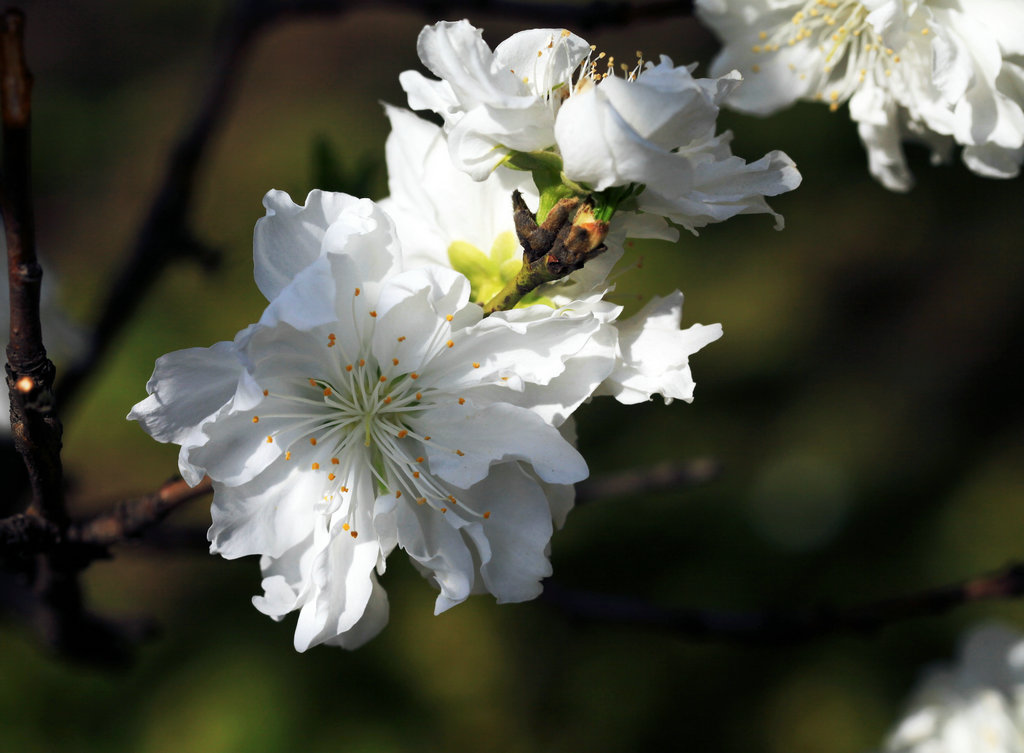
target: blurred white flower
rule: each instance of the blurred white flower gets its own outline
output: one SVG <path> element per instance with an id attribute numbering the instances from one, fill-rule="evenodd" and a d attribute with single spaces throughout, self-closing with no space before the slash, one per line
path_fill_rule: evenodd
<path id="1" fill-rule="evenodd" d="M 692 78 L 692 68 L 674 66 L 664 55 L 658 64 L 638 62 L 633 70 L 616 70 L 613 61 L 570 32 L 546 29 L 523 31 L 502 42 L 492 53 L 482 39 L 481 31 L 464 21 L 424 27 L 417 43 L 422 62 L 441 79 L 432 81 L 411 70 L 400 75 L 412 109 L 429 109 L 443 117 L 448 149 L 453 164 L 479 182 L 506 161 L 521 169 L 546 171 L 544 190 L 566 179 L 582 192 L 604 192 L 612 213 L 622 201 L 636 196 L 635 209 L 666 218 L 690 230 L 743 213 L 772 213 L 779 229 L 783 220 L 764 200 L 799 186 L 800 174 L 788 156 L 776 150 L 750 165 L 730 152 L 731 133 L 715 134 L 719 101 L 742 81 L 735 73 L 717 80 Z"/>
<path id="2" fill-rule="evenodd" d="M 963 159 L 970 170 L 985 177 L 1016 177 L 1024 154 L 1024 4 L 1013 0 L 864 0 L 860 3 L 847 0 L 697 0 L 698 14 L 723 40 L 724 48 L 711 67 L 713 75 L 737 69 L 750 81 L 730 95 L 727 104 L 747 113 L 768 114 L 803 99 L 827 102 L 833 111 L 846 101 L 868 153 L 871 174 L 890 190 L 905 191 L 913 185 L 900 144 L 905 139 L 921 141 L 933 149 L 933 163 L 945 160 L 954 142 L 963 146 Z"/>
<path id="3" fill-rule="evenodd" d="M 999 626 L 990 625 L 975 629 L 967 635 L 956 665 L 931 668 L 925 675 L 912 697 L 906 714 L 886 741 L 882 749 L 885 753 L 1024 753 L 1024 636 Z"/>
<path id="4" fill-rule="evenodd" d="M 129 415 L 156 439 L 181 444 L 180 470 L 191 484 L 208 474 L 215 482 L 210 550 L 228 558 L 260 553 L 264 594 L 253 599 L 256 608 L 277 619 L 298 609 L 295 645 L 299 651 L 321 642 L 354 648 L 374 636 L 387 621 L 387 599 L 376 578 L 396 545 L 439 586 L 438 613 L 463 600 L 472 592 L 490 591 L 501 603 L 535 598 L 551 568 L 546 555 L 554 517 L 564 517 L 564 488 L 588 475 L 585 463 L 569 442 L 522 397 L 563 373 L 566 359 L 586 346 L 602 324 L 591 315 L 551 318 L 527 327 L 516 312 L 500 312 L 484 319 L 481 308 L 469 301 L 469 281 L 451 269 L 428 267 L 404 271 L 391 220 L 372 201 L 314 191 L 301 208 L 276 190 L 265 197 L 267 213 L 255 229 L 255 280 L 270 302 L 260 320 L 228 342 L 171 353 L 159 359 L 145 399 Z M 564 381 L 549 402 L 580 403 L 588 386 Z"/>
<path id="5" fill-rule="evenodd" d="M 526 388 L 523 394 L 534 406 L 552 404 L 544 416 L 557 425 L 577 406 L 562 398 L 551 404 L 550 397 L 560 394 L 559 384 L 586 385 L 587 394 L 610 394 L 627 405 L 648 400 L 660 393 L 668 403 L 673 399 L 692 401 L 695 386 L 687 358 L 722 335 L 721 325 L 696 325 L 680 330 L 683 295 L 677 291 L 666 298 L 655 298 L 630 319 L 618 320 L 623 308 L 603 299 L 615 287 L 607 280 L 614 265 L 622 256 L 624 234 L 662 236 L 662 228 L 627 214 L 617 215 L 606 242 L 610 249 L 564 279 L 538 288 L 540 303 L 506 313 L 523 322 L 539 323 L 551 318 L 590 315 L 601 322 L 599 334 L 588 341 L 585 348 L 566 359 L 566 372 L 542 388 Z M 516 275 L 523 253 L 516 238 L 510 193 L 517 188 L 535 203 L 537 195 L 526 173 L 499 168 L 483 181 L 476 183 L 462 174 L 448 161 L 444 135 L 441 129 L 405 110 L 388 106 L 387 113 L 393 127 L 386 146 L 390 196 L 381 203 L 395 221 L 398 235 L 416 263 L 453 265 L 470 278 L 477 301 L 485 301 Z"/>

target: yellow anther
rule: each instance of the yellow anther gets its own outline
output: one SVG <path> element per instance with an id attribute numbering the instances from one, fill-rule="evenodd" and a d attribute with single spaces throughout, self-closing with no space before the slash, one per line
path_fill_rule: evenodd
<path id="1" fill-rule="evenodd" d="M 265 397 L 269 395 L 269 390 L 265 389 L 263 390 L 263 394 Z"/>
<path id="2" fill-rule="evenodd" d="M 758 35 L 759 39 L 763 40 L 767 39 L 767 32 L 763 31 L 760 31 Z M 639 57 L 639 52 L 638 55 Z"/>
<path id="3" fill-rule="evenodd" d="M 392 361 L 394 366 L 400 365 L 399 364 L 399 359 L 397 358 L 393 358 Z"/>
<path id="4" fill-rule="evenodd" d="M 426 503 L 426 501 L 427 501 L 425 497 L 421 497 L 416 499 L 416 501 L 418 505 L 422 505 Z"/>
<path id="5" fill-rule="evenodd" d="M 358 364 L 360 367 L 364 367 L 366 362 L 365 361 L 364 359 L 360 359 L 358 362 Z"/>
<path id="6" fill-rule="evenodd" d="M 441 513 L 444 514 L 447 512 L 447 508 L 443 507 L 439 509 Z"/>
<path id="7" fill-rule="evenodd" d="M 419 374 L 415 372 L 411 373 L 410 374 L 410 378 L 415 380 L 419 378 Z"/>
<path id="8" fill-rule="evenodd" d="M 317 442 L 317 440 L 315 437 L 311 437 L 309 440 L 310 444 L 314 446 L 316 446 Z"/>
<path id="9" fill-rule="evenodd" d="M 757 54 L 761 52 L 763 48 L 759 45 L 753 45 L 751 49 L 751 53 Z"/>
<path id="10" fill-rule="evenodd" d="M 328 476 L 328 479 L 332 481 L 335 480 L 336 477 L 334 473 L 330 473 Z"/>
<path id="11" fill-rule="evenodd" d="M 450 314 L 445 317 L 447 322 L 452 322 L 453 320 L 453 315 Z"/>
<path id="12" fill-rule="evenodd" d="M 415 399 L 418 400 L 422 400 L 422 394 L 421 392 L 417 392 L 415 395 Z"/>
<path id="13" fill-rule="evenodd" d="M 353 531 L 350 532 L 350 536 L 353 538 L 357 538 L 358 536 L 358 532 L 353 530 Z"/>
<path id="14" fill-rule="evenodd" d="M 334 465 L 339 465 L 340 461 L 337 457 L 333 457 L 330 462 Z"/>
<path id="15" fill-rule="evenodd" d="M 345 522 L 342 526 L 343 530 L 345 531 L 349 531 L 350 529 L 350 525 L 346 523 Z"/>
<path id="16" fill-rule="evenodd" d="M 401 336 L 397 338 L 398 343 L 399 342 L 403 342 L 407 339 L 406 336 Z"/>
<path id="17" fill-rule="evenodd" d="M 344 486 L 341 486 L 340 489 L 341 492 L 346 493 L 349 491 L 348 487 Z"/>
<path id="18" fill-rule="evenodd" d="M 483 517 L 486 519 L 489 519 L 491 514 L 489 511 L 483 513 Z"/>
<path id="19" fill-rule="evenodd" d="M 311 469 L 315 471 L 315 470 L 319 470 L 320 467 L 318 463 L 315 462 L 311 464 Z"/>
<path id="20" fill-rule="evenodd" d="M 254 424 L 259 422 L 259 417 L 254 415 L 252 418 L 252 421 Z"/>
<path id="21" fill-rule="evenodd" d="M 318 386 L 316 382 L 312 377 L 308 379 L 310 386 L 314 387 Z"/>
<path id="22" fill-rule="evenodd" d="M 373 318 L 375 318 L 377 316 L 377 312 L 375 310 L 371 310 L 369 313 L 369 315 Z"/>
<path id="23" fill-rule="evenodd" d="M 448 348 L 452 348 L 454 346 L 454 342 L 452 340 L 448 340 L 446 344 Z"/>
<path id="24" fill-rule="evenodd" d="M 754 73 L 759 73 L 761 69 L 759 65 L 755 64 L 751 66 L 751 71 Z"/>
<path id="25" fill-rule="evenodd" d="M 386 396 L 383 401 L 386 404 L 390 404 L 392 401 L 392 397 L 390 396 Z"/>
<path id="26" fill-rule="evenodd" d="M 429 435 L 424 436 L 424 441 L 429 441 L 431 440 L 431 436 Z"/>
<path id="27" fill-rule="evenodd" d="M 480 363 L 478 362 L 473 362 L 473 368 L 476 369 L 480 368 Z"/>
<path id="28" fill-rule="evenodd" d="M 387 381 L 387 377 L 383 375 L 379 378 L 379 380 L 381 383 L 385 383 Z"/>
<path id="29" fill-rule="evenodd" d="M 457 449 L 456 452 L 457 455 L 461 457 L 465 456 L 465 453 L 462 451 Z"/>
<path id="30" fill-rule="evenodd" d="M 396 490 L 395 493 L 395 498 L 397 499 L 401 498 L 402 494 L 401 490 Z"/>
<path id="31" fill-rule="evenodd" d="M 290 460 L 291 458 L 291 453 L 290 451 L 286 451 L 285 456 L 285 460 Z"/>
<path id="32" fill-rule="evenodd" d="M 408 435 L 408 431 L 403 429 L 398 432 L 397 437 L 400 438 L 404 438 Z"/>
<path id="33" fill-rule="evenodd" d="M 416 462 L 419 463 L 420 463 L 424 462 L 425 458 L 422 456 L 420 456 L 416 458 Z"/>
<path id="34" fill-rule="evenodd" d="M 267 438 L 267 443 L 272 443 L 273 441 L 273 440 L 272 436 L 268 435 Z"/>
<path id="35" fill-rule="evenodd" d="M 324 397 L 328 397 L 332 395 L 332 389 L 328 387 L 323 390 Z"/>
<path id="36" fill-rule="evenodd" d="M 922 35 L 928 35 L 930 32 L 931 31 L 927 28 L 923 28 L 921 32 Z"/>
<path id="37" fill-rule="evenodd" d="M 350 364 L 345 366 L 345 368 L 347 372 L 351 372 L 353 370 L 354 366 Z"/>
<path id="38" fill-rule="evenodd" d="M 465 399 L 461 397 L 457 399 L 460 406 L 461 405 L 465 404 Z"/>
<path id="39" fill-rule="evenodd" d="M 415 479 L 418 479 L 420 476 L 420 472 L 418 471 L 414 471 L 413 474 L 412 474 Z"/>
<path id="40" fill-rule="evenodd" d="M 361 292 L 360 288 L 356 287 L 355 290 L 355 296 L 359 296 Z"/>

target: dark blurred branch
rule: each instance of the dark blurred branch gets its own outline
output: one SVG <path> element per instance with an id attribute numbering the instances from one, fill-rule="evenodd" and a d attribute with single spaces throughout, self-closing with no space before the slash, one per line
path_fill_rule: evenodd
<path id="1" fill-rule="evenodd" d="M 649 468 L 632 470 L 590 478 L 576 485 L 576 504 L 584 504 L 602 500 L 662 491 L 676 491 L 693 487 L 709 482 L 717 476 L 720 471 L 720 466 L 715 460 L 707 458 L 697 458 L 685 462 L 660 464 Z"/>
<path id="2" fill-rule="evenodd" d="M 197 258 L 212 266 L 217 256 L 196 238 L 189 226 L 198 173 L 210 142 L 220 126 L 234 98 L 235 85 L 250 42 L 257 32 L 276 17 L 267 10 L 273 4 L 260 0 L 240 0 L 235 2 L 222 27 L 221 34 L 196 114 L 183 132 L 169 157 L 165 174 L 125 264 L 116 278 L 100 310 L 89 346 L 82 358 L 71 366 L 58 384 L 57 394 L 66 403 L 74 399 L 82 385 L 94 371 L 125 324 L 129 322 L 143 300 L 169 263 L 178 258 Z"/>
<path id="3" fill-rule="evenodd" d="M 180 479 L 167 482 L 158 490 L 145 496 L 120 502 L 110 511 L 73 526 L 68 531 L 69 540 L 82 544 L 106 547 L 141 535 L 149 528 L 161 521 L 174 510 L 185 503 L 210 493 L 212 489 L 212 481 L 207 477 L 193 488 Z"/>
<path id="4" fill-rule="evenodd" d="M 116 503 L 109 511 L 84 521 L 71 523 L 64 532 L 48 521 L 37 516 L 22 514 L 0 519 L 0 554 L 9 559 L 60 550 L 74 551 L 76 560 L 82 565 L 93 559 L 107 556 L 106 548 L 143 534 L 151 527 L 159 523 L 177 508 L 212 491 L 212 483 L 208 477 L 194 487 L 179 479 L 169 481 L 150 494 Z"/>
<path id="5" fill-rule="evenodd" d="M 24 58 L 24 15 L 18 10 L 6 10 L 0 30 L 0 58 L 2 65 L 0 84 L 3 130 L 2 180 L 0 184 L 0 207 L 3 213 L 6 239 L 10 298 L 10 338 L 7 350 L 7 381 L 11 399 L 11 426 L 15 447 L 26 465 L 32 490 L 32 504 L 28 513 L 42 516 L 60 527 L 67 523 L 63 495 L 60 453 L 62 428 L 55 412 L 52 392 L 54 371 L 43 344 L 40 320 L 40 296 L 42 272 L 36 256 L 34 220 L 31 197 L 31 100 L 32 78 Z"/>
<path id="6" fill-rule="evenodd" d="M 569 26 L 582 31 L 600 27 L 619 26 L 640 21 L 693 15 L 693 0 L 661 0 L 639 3 L 619 1 L 597 0 L 581 4 L 541 2 L 519 2 L 511 0 L 263 0 L 252 4 L 262 16 L 273 19 L 288 15 L 328 15 L 361 8 L 401 7 L 420 12 L 432 22 L 439 19 L 460 17 L 469 14 L 484 14 L 523 21 L 528 27 Z"/>
<path id="7" fill-rule="evenodd" d="M 674 608 L 658 606 L 640 600 L 573 590 L 547 583 L 542 598 L 573 619 L 590 623 L 615 624 L 664 630 L 686 638 L 745 644 L 792 644 L 838 633 L 872 633 L 891 624 L 914 618 L 940 615 L 962 605 L 984 600 L 1017 598 L 1024 595 L 1024 564 L 1014 564 L 1004 570 L 955 584 L 847 608 L 824 606 L 787 611 L 729 612 L 692 608 Z"/>

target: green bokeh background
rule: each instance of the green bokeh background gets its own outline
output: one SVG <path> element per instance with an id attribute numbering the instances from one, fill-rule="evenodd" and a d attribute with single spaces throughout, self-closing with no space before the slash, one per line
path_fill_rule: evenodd
<path id="1" fill-rule="evenodd" d="M 680 458 L 715 457 L 722 475 L 699 489 L 603 501 L 577 509 L 553 542 L 554 577 L 562 586 L 726 610 L 853 604 L 956 580 L 1020 558 L 1024 479 L 1019 356 L 1024 330 L 1021 181 L 984 181 L 955 164 L 932 168 L 923 149 L 909 148 L 918 186 L 908 195 L 890 194 L 871 180 L 848 113 L 803 104 L 766 121 L 723 114 L 737 153 L 751 160 L 779 148 L 798 161 L 803 187 L 771 202 L 787 219 L 782 233 L 764 216 L 740 217 L 672 244 L 637 244 L 645 264 L 618 281 L 622 303 L 679 287 L 686 293 L 685 322 L 723 322 L 726 336 L 693 359 L 697 401 L 624 407 L 601 399 L 578 413 L 581 450 L 594 468 L 608 473 Z M 113 672 L 66 664 L 49 656 L 23 624 L 0 614 L 0 751 L 247 751 L 731 751 L 855 753 L 877 747 L 924 663 L 952 655 L 957 634 L 978 620 L 994 618 L 1024 627 L 1024 610 L 1013 602 L 972 605 L 947 616 L 901 623 L 870 637 L 836 636 L 786 648 L 755 648 L 689 641 L 652 630 L 574 623 L 548 603 L 498 606 L 483 596 L 433 618 L 433 591 L 397 553 L 384 580 L 392 603 L 391 623 L 381 636 L 356 653 L 321 647 L 299 655 L 291 647 L 292 620 L 274 624 L 248 604 L 260 585 L 256 558 L 228 562 L 205 555 L 201 534 L 190 547 L 123 546 L 83 577 L 89 602 L 104 615 L 155 617 L 161 633 L 142 647 L 132 668 Z M 209 273 L 183 262 L 168 271 L 66 420 L 65 457 L 75 515 L 154 488 L 176 470 L 176 448 L 157 444 L 123 417 L 144 392 L 155 358 L 166 352 L 227 339 L 258 316 L 262 304 L 251 275 L 251 233 L 266 189 L 285 188 L 299 201 L 315 184 L 314 145 L 326 141 L 353 185 L 384 196 L 383 146 L 388 127 L 379 102 L 403 103 L 397 73 L 418 66 L 414 39 L 428 17 L 409 10 L 359 10 L 334 18 L 284 22 L 256 41 L 230 114 L 203 168 L 194 218 L 199 234 L 225 254 L 220 271 Z M 29 62 L 35 74 L 34 151 L 39 243 L 71 317 L 87 323 L 151 201 L 172 140 L 196 108 L 222 3 L 194 1 L 39 2 L 27 2 Z M 681 17 L 584 34 L 601 49 L 627 60 L 636 50 L 707 63 L 716 45 L 694 20 Z M 491 45 L 530 23 L 473 13 Z M 203 501 L 171 517 L 166 526 L 202 530 L 209 513 Z"/>

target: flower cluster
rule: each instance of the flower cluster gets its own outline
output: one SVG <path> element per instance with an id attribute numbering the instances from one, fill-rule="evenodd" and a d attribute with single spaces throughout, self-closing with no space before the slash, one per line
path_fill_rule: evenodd
<path id="1" fill-rule="evenodd" d="M 741 82 L 737 74 L 698 80 L 687 67 L 639 62 L 620 74 L 578 36 L 559 30 L 533 30 L 514 35 L 491 51 L 466 21 L 426 27 L 419 39 L 420 56 L 440 81 L 407 71 L 401 78 L 412 107 L 442 114 L 443 128 L 401 108 L 387 107 L 392 129 L 386 148 L 391 196 L 380 202 L 313 190 L 300 207 L 281 191 L 268 192 L 254 238 L 255 280 L 268 302 L 261 318 L 228 341 L 159 358 L 145 398 L 129 414 L 155 439 L 180 445 L 179 469 L 191 484 L 209 475 L 214 487 L 210 550 L 228 558 L 260 554 L 263 593 L 252 601 L 275 620 L 297 610 L 296 649 L 324 643 L 353 648 L 371 638 L 386 624 L 389 602 L 378 580 L 396 547 L 438 588 L 437 613 L 477 593 L 492 593 L 500 603 L 534 598 L 549 572 L 549 539 L 573 506 L 573 485 L 589 473 L 574 445 L 573 412 L 593 397 L 608 394 L 624 404 L 694 399 L 689 357 L 723 335 L 720 324 L 681 328 L 683 293 L 654 297 L 628 319 L 610 297 L 627 236 L 676 239 L 673 223 L 691 230 L 742 213 L 772 213 L 764 198 L 796 187 L 800 177 L 789 158 L 776 151 L 749 165 L 729 152 L 729 133 L 715 134 L 718 105 Z"/>
<path id="2" fill-rule="evenodd" d="M 889 736 L 882 749 L 885 753 L 1019 753 L 1024 750 L 1024 637 L 1003 627 L 985 626 L 968 633 L 956 665 L 933 668 L 923 677 L 910 702 L 906 715 Z"/>
<path id="3" fill-rule="evenodd" d="M 762 0 L 738 2 L 733 0 L 697 0 L 698 15 L 723 39 L 724 48 L 712 66 L 712 72 L 742 71 L 753 83 L 730 93 L 727 104 L 745 112 L 767 115 L 802 99 L 827 102 L 833 111 L 846 101 L 868 153 L 870 173 L 890 190 L 907 191 L 913 183 L 900 144 L 905 138 L 921 141 L 932 149 L 934 161 L 946 160 L 954 142 L 963 146 L 963 160 L 970 170 L 985 177 L 1015 178 L 1024 159 L 1024 9 L 1022 3 L 918 0 Z"/>
<path id="4" fill-rule="evenodd" d="M 742 83 L 736 72 L 716 79 L 693 78 L 691 67 L 676 66 L 664 55 L 657 64 L 644 61 L 639 52 L 633 65 L 619 64 L 567 30 L 531 30 L 515 34 L 491 51 L 478 30 L 465 21 L 438 23 L 421 31 L 417 47 L 422 62 L 441 80 L 431 80 L 412 70 L 400 75 L 412 109 L 430 110 L 442 116 L 452 162 L 476 180 L 483 180 L 502 163 L 534 172 L 539 191 L 576 184 L 582 192 L 597 192 L 613 208 L 634 197 L 635 208 L 692 230 L 743 213 L 772 213 L 780 229 L 783 219 L 769 208 L 764 198 L 797 188 L 801 178 L 791 159 L 776 150 L 750 165 L 730 152 L 731 133 L 715 134 L 720 101 Z"/>

